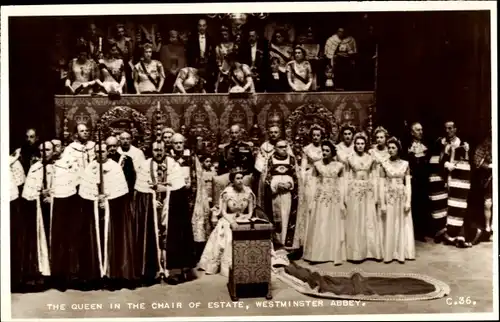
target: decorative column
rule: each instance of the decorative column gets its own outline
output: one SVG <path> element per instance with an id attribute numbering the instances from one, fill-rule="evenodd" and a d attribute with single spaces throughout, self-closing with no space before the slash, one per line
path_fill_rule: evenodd
<path id="1" fill-rule="evenodd" d="M 161 141 L 162 137 L 161 138 L 162 132 L 161 134 L 162 128 L 162 124 L 161 105 L 159 101 L 158 101 L 155 113 L 155 117 L 156 125 L 155 127 L 156 141 L 159 142 Z"/>
<path id="2" fill-rule="evenodd" d="M 375 55 L 374 81 L 373 103 L 368 106 L 368 118 L 367 131 L 369 135 L 370 140 L 371 138 L 371 134 L 373 130 L 374 120 L 374 115 L 376 112 L 377 95 L 378 77 L 378 44 L 376 44 Z"/>

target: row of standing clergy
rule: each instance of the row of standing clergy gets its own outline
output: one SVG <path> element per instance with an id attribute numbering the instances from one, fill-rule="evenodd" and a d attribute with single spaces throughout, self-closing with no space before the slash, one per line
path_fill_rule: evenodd
<path id="1" fill-rule="evenodd" d="M 36 239 L 35 247 L 20 247 L 32 255 L 21 256 L 33 258 L 40 274 L 61 280 L 76 279 L 88 281 L 107 276 L 112 278 L 130 280 L 145 278 L 154 279 L 159 272 L 167 275 L 168 271 L 190 269 L 196 266 L 196 257 L 188 205 L 186 175 L 179 163 L 170 158 L 165 158 L 164 148 L 156 152 L 153 147 L 153 158 L 142 161 L 137 170 L 133 169 L 135 185 L 131 185 L 124 167 L 127 163 L 136 169 L 133 158 L 117 152 L 116 140 L 108 140 L 106 145 L 97 146 L 92 142 L 75 142 L 69 145 L 62 154 L 55 154 L 51 142 L 47 142 L 41 146 L 44 161 L 39 161 L 32 165 L 26 176 L 19 161 L 11 156 L 11 219 L 16 217 L 33 218 L 32 222 L 36 227 L 36 235 L 24 239 Z M 169 220 L 168 209 L 173 209 L 180 214 L 184 208 L 186 214 L 184 219 L 175 218 Z M 184 245 L 182 254 L 167 245 L 167 239 L 170 245 Z M 19 206 L 20 202 L 35 206 L 31 207 Z M 26 210 L 33 212 L 34 216 L 25 215 Z M 163 230 L 164 238 L 159 237 L 159 229 Z"/>

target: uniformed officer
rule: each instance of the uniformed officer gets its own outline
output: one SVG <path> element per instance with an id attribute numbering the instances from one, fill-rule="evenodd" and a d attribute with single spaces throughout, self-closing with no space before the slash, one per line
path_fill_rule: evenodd
<path id="1" fill-rule="evenodd" d="M 253 143 L 249 142 L 243 142 L 241 139 L 241 129 L 239 125 L 233 125 L 230 129 L 230 142 L 219 146 L 219 161 L 218 174 L 220 175 L 228 173 L 237 167 L 242 168 L 246 176 L 247 175 L 251 175 L 254 167 Z"/>

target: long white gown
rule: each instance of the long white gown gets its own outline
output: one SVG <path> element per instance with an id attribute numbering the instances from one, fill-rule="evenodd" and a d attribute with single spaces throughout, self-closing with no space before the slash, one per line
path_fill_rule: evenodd
<path id="1" fill-rule="evenodd" d="M 316 189 L 316 177 L 312 175 L 313 165 L 316 161 L 322 160 L 322 150 L 321 146 L 315 146 L 312 143 L 303 148 L 303 155 L 301 163 L 301 172 L 299 176 L 299 199 L 296 224 L 296 228 L 294 237 L 293 248 L 298 248 L 303 245 L 304 240 L 306 239 L 307 225 L 311 210 L 312 202 Z"/>
<path id="2" fill-rule="evenodd" d="M 308 261 L 315 262 L 324 262 L 331 261 L 335 264 L 341 264 L 347 259 L 346 254 L 344 215 L 342 211 L 342 205 L 344 204 L 345 186 L 344 173 L 344 164 L 335 161 L 325 164 L 322 160 L 315 163 L 315 173 L 318 178 L 316 185 L 316 193 L 314 199 L 309 221 L 307 228 L 306 239 L 304 243 L 304 253 L 303 258 Z"/>
<path id="3" fill-rule="evenodd" d="M 375 164 L 373 159 L 368 153 L 360 157 L 355 154 L 347 159 L 349 170 L 349 179 L 347 191 L 346 243 L 348 260 L 359 261 L 367 259 L 382 259 L 382 253 L 383 249 L 382 240 L 382 226 L 381 221 L 376 209 L 376 203 L 378 194 L 376 177 L 374 173 Z"/>
<path id="4" fill-rule="evenodd" d="M 354 154 L 354 144 L 352 144 L 349 146 L 348 146 L 343 142 L 341 142 L 336 145 L 337 153 L 337 159 L 341 162 L 345 164 L 347 164 L 347 160 L 350 156 Z"/>
<path id="5" fill-rule="evenodd" d="M 411 179 L 409 169 L 409 163 L 404 160 L 400 160 L 392 161 L 388 160 L 381 164 L 381 180 L 383 180 L 382 202 L 386 203 L 386 214 L 382 216 L 384 243 L 384 247 L 383 258 L 385 262 L 390 262 L 396 260 L 403 263 L 407 259 L 415 259 L 415 242 L 411 209 L 408 213 L 404 211 L 405 205 L 411 206 Z"/>

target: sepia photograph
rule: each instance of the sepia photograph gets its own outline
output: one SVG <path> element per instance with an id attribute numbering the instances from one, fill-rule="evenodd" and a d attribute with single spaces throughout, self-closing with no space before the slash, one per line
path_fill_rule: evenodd
<path id="1" fill-rule="evenodd" d="M 494 1 L 312 2 L 7 6 L 1 8 L 1 261 L 2 320 L 176 320 L 409 320 L 498 320 L 498 276 L 497 169 L 497 9 Z"/>

